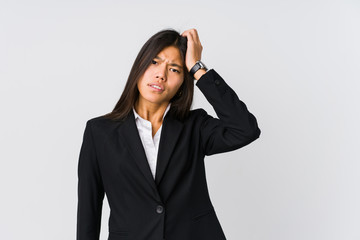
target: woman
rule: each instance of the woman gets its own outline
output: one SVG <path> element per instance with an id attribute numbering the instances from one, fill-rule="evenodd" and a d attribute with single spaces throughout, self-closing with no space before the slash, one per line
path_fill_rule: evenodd
<path id="1" fill-rule="evenodd" d="M 87 121 L 79 157 L 78 174 L 77 240 L 99 240 L 103 199 L 105 192 L 110 206 L 109 231 L 109 240 L 219 240 L 226 239 L 210 199 L 208 192 L 205 174 L 204 156 L 238 149 L 250 143 L 259 137 L 260 133 L 256 119 L 247 109 L 245 105 L 214 69 L 209 70 L 200 62 L 202 49 L 196 29 L 188 29 L 181 34 L 171 29 L 165 29 L 152 36 L 141 49 L 134 63 L 122 95 L 111 113 L 91 119 Z M 213 118 L 202 109 L 190 110 L 193 96 L 193 80 L 213 107 L 219 118 Z"/>

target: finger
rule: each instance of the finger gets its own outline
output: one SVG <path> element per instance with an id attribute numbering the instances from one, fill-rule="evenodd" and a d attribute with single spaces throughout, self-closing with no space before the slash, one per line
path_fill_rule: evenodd
<path id="1" fill-rule="evenodd" d="M 194 39 L 192 34 L 190 33 L 192 32 L 188 32 L 187 35 L 188 43 L 192 45 L 194 43 Z"/>
<path id="2" fill-rule="evenodd" d="M 194 41 L 198 43 L 199 41 L 199 37 L 198 33 L 196 29 L 191 29 L 193 30 L 189 33 L 192 35 Z"/>
<path id="3" fill-rule="evenodd" d="M 198 33 L 196 29 L 190 29 L 188 32 L 188 36 L 191 36 L 192 41 L 197 45 L 201 45 Z"/>
<path id="4" fill-rule="evenodd" d="M 185 30 L 181 35 L 181 36 L 186 37 L 188 35 L 189 31 L 190 30 Z"/>
<path id="5" fill-rule="evenodd" d="M 186 30 L 180 35 L 184 36 L 188 36 L 189 34 L 193 34 L 193 31 L 196 29 L 189 29 L 187 30 Z"/>

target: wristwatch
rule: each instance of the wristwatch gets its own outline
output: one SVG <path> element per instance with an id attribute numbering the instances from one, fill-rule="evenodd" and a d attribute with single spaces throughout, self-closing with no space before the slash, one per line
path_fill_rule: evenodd
<path id="1" fill-rule="evenodd" d="M 194 76 L 194 75 L 198 70 L 202 68 L 206 70 L 206 71 L 208 70 L 204 63 L 199 60 L 195 63 L 195 65 L 190 69 L 190 73 L 193 78 Z"/>

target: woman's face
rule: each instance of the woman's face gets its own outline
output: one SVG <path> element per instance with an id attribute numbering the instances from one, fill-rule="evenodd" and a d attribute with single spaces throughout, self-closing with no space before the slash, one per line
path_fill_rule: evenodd
<path id="1" fill-rule="evenodd" d="M 142 104 L 153 103 L 161 105 L 163 104 L 166 105 L 169 103 L 171 98 L 175 95 L 182 84 L 184 80 L 183 65 L 179 49 L 173 46 L 170 46 L 165 48 L 153 59 L 151 63 L 137 83 L 138 91 L 139 89 L 139 103 Z"/>

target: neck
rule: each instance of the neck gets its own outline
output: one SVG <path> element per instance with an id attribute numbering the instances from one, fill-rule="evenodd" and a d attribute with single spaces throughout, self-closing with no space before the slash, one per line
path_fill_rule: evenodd
<path id="1" fill-rule="evenodd" d="M 161 104 L 157 104 L 151 103 L 149 102 L 145 103 L 138 99 L 135 103 L 134 108 L 138 115 L 147 120 L 153 123 L 162 123 L 163 119 L 163 116 L 167 107 L 169 103 L 165 102 Z"/>

